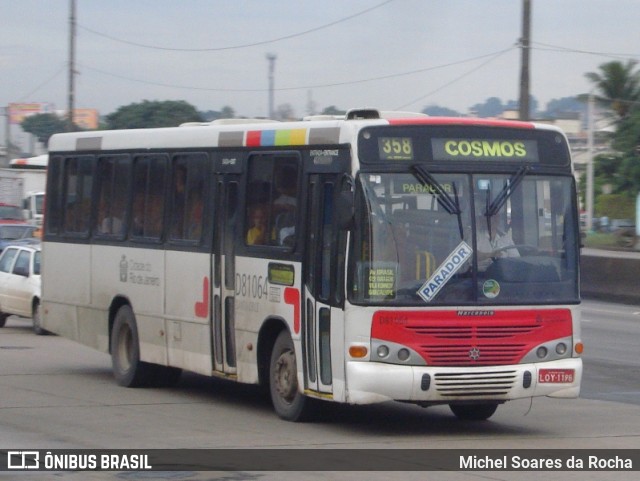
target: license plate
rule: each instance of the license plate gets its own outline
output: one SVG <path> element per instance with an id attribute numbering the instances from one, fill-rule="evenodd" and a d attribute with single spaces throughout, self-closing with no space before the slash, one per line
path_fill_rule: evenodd
<path id="1" fill-rule="evenodd" d="M 575 375 L 575 369 L 539 369 L 538 382 L 541 383 L 573 383 Z"/>

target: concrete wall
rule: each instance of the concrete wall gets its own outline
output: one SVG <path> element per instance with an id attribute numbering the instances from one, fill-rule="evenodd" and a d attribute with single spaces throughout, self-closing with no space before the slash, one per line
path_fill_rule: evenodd
<path id="1" fill-rule="evenodd" d="M 640 305 L 640 254 L 636 253 L 596 252 L 589 251 L 583 251 L 581 258 L 581 293 L 583 298 L 594 298 Z"/>

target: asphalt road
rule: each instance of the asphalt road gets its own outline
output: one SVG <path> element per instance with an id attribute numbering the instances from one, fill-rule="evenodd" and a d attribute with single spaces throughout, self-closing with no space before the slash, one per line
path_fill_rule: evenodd
<path id="1" fill-rule="evenodd" d="M 638 361 L 637 350 L 640 321 L 633 306 L 585 302 L 583 336 L 587 346 L 583 396 L 578 400 L 540 399 L 508 402 L 486 423 L 459 422 L 446 407 L 423 408 L 397 403 L 363 406 L 326 405 L 319 420 L 312 423 L 289 423 L 278 419 L 259 389 L 187 373 L 175 389 L 126 389 L 117 386 L 112 378 L 109 357 L 57 336 L 33 336 L 29 321 L 12 318 L 0 332 L 0 449 L 156 449 L 195 448 L 368 449 L 615 449 L 640 449 L 640 407 L 638 401 Z M 1 480 L 122 480 L 153 479 L 202 480 L 384 480 L 393 479 L 414 480 L 436 479 L 455 480 L 533 480 L 543 476 L 558 479 L 637 479 L 637 472 L 446 472 L 434 475 L 424 472 L 258 472 L 250 471 L 216 472 L 177 471 L 169 472 L 70 472 L 40 473 L 0 473 Z"/>
<path id="2" fill-rule="evenodd" d="M 630 403 L 640 405 L 640 306 L 609 303 L 593 301 L 584 301 L 582 311 L 582 337 L 585 344 L 585 353 L 583 354 L 584 372 L 581 390 L 581 397 L 589 399 L 597 399 Z"/>

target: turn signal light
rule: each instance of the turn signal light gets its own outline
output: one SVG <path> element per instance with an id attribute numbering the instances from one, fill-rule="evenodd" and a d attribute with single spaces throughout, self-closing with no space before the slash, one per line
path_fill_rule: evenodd
<path id="1" fill-rule="evenodd" d="M 584 349 L 584 347 L 583 343 L 579 342 L 577 342 L 574 348 L 576 353 L 578 354 L 582 354 Z"/>
<path id="2" fill-rule="evenodd" d="M 349 347 L 349 355 L 353 358 L 363 358 L 367 356 L 368 354 L 368 350 L 366 346 L 358 345 L 353 345 Z"/>

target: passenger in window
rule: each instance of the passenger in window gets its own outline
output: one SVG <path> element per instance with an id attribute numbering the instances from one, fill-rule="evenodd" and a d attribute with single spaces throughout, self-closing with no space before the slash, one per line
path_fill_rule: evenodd
<path id="1" fill-rule="evenodd" d="M 484 216 L 478 216 L 476 221 L 477 231 L 477 239 L 478 261 L 479 269 L 483 270 L 491 264 L 494 259 L 502 257 L 520 257 L 519 251 L 515 246 L 511 233 L 511 229 L 507 227 L 502 226 L 499 215 L 496 214 L 490 217 Z"/>
<path id="2" fill-rule="evenodd" d="M 275 185 L 279 196 L 274 201 L 274 207 L 280 211 L 295 211 L 297 200 L 296 196 L 297 192 L 297 169 L 293 166 L 284 166 L 280 171 Z"/>
<path id="3" fill-rule="evenodd" d="M 186 194 L 185 190 L 186 182 L 186 168 L 182 165 L 178 165 L 175 171 L 173 199 L 173 213 L 171 223 L 172 232 L 171 233 L 172 238 L 184 238 L 184 234 L 183 230 L 185 226 L 184 222 L 185 218 L 186 200 Z"/>
<path id="4" fill-rule="evenodd" d="M 144 233 L 144 195 L 140 193 L 137 193 L 134 199 L 133 206 L 133 215 L 131 231 L 134 236 L 142 236 Z"/>
<path id="5" fill-rule="evenodd" d="M 145 219 L 145 237 L 160 238 L 162 234 L 164 209 L 163 198 L 161 195 L 154 194 L 149 196 L 147 208 L 147 219 Z"/>
<path id="6" fill-rule="evenodd" d="M 258 205 L 259 206 L 254 206 L 249 209 L 249 228 L 247 232 L 246 239 L 247 245 L 263 245 L 267 243 L 267 211 L 265 207 Z"/>
<path id="7" fill-rule="evenodd" d="M 195 190 L 190 201 L 189 224 L 186 238 L 190 240 L 200 240 L 202 232 L 202 223 L 203 219 L 202 215 L 203 211 L 203 205 L 201 193 Z"/>
<path id="8" fill-rule="evenodd" d="M 279 172 L 275 184 L 278 195 L 273 203 L 273 210 L 275 217 L 274 239 L 278 245 L 283 245 L 292 246 L 295 241 L 295 230 L 297 199 L 297 169 L 293 166 L 288 165 L 283 167 Z"/>
<path id="9" fill-rule="evenodd" d="M 123 223 L 121 219 L 114 215 L 109 215 L 109 206 L 106 197 L 102 197 L 100 200 L 98 219 L 99 224 L 98 229 L 100 234 L 109 235 L 119 235 L 122 233 Z M 116 209 L 114 206 L 113 208 L 114 212 Z"/>

